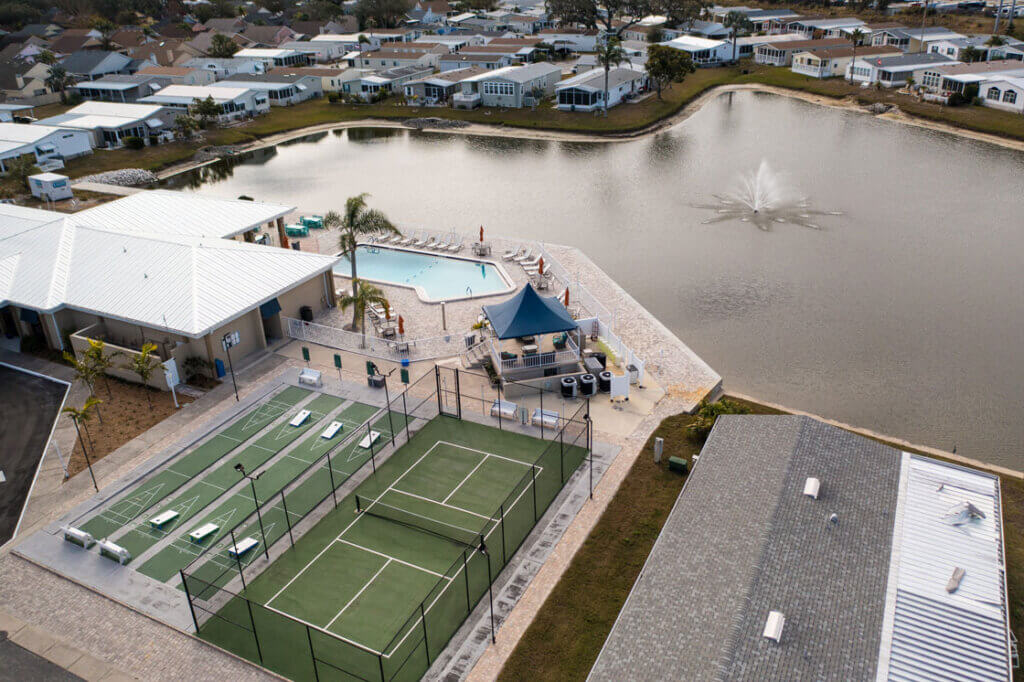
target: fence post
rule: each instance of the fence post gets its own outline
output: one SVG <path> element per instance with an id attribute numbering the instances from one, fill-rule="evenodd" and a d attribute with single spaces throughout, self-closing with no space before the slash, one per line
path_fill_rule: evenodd
<path id="1" fill-rule="evenodd" d="M 466 556 L 466 550 L 464 549 L 462 556 L 464 564 L 465 585 L 467 604 L 467 615 L 471 612 L 472 608 L 471 602 L 469 585 L 468 576 L 468 564 Z"/>
<path id="2" fill-rule="evenodd" d="M 498 420 L 499 424 L 499 430 L 503 430 L 502 423 L 502 398 L 499 386 L 495 386 L 495 392 L 497 403 Z"/>
<path id="3" fill-rule="evenodd" d="M 485 558 L 487 559 L 488 575 L 488 589 L 490 613 L 492 643 L 496 643 L 493 605 L 493 598 L 492 587 L 493 581 L 489 554 L 485 554 Z"/>
<path id="4" fill-rule="evenodd" d="M 242 583 L 243 591 L 246 589 L 246 585 L 242 568 L 240 557 L 236 550 L 235 555 L 236 561 Z M 232 543 L 232 549 L 237 549 L 237 545 L 233 529 L 230 531 L 230 535 Z"/>
<path id="5" fill-rule="evenodd" d="M 565 430 L 563 429 L 559 431 L 560 451 L 560 463 L 561 481 L 563 485 L 565 483 L 564 466 L 564 440 L 563 435 Z"/>
<path id="6" fill-rule="evenodd" d="M 505 564 L 507 560 L 506 555 L 505 525 L 504 524 L 504 509 L 502 504 L 499 509 L 500 509 L 500 523 L 501 527 L 502 549 L 502 565 L 506 565 Z"/>
<path id="7" fill-rule="evenodd" d="M 383 655 L 378 653 L 378 658 L 379 670 L 382 682 L 385 682 L 385 678 L 383 665 Z"/>
<path id="8" fill-rule="evenodd" d="M 407 443 L 411 438 L 409 431 L 409 418 L 407 408 L 406 395 L 408 388 L 407 388 L 402 391 L 403 413 L 406 433 L 407 435 Z"/>
<path id="9" fill-rule="evenodd" d="M 534 520 L 536 525 L 538 519 L 537 508 L 536 485 L 536 465 L 531 465 L 532 490 L 533 504 Z"/>
<path id="10" fill-rule="evenodd" d="M 540 408 L 541 414 L 540 413 L 541 430 L 541 440 L 545 439 L 544 438 L 544 424 L 545 418 L 543 406 L 543 389 L 539 389 Z"/>
<path id="11" fill-rule="evenodd" d="M 461 394 L 460 383 L 459 369 L 455 366 L 454 370 L 456 403 L 456 411 L 458 419 L 461 420 L 462 418 Z"/>
<path id="12" fill-rule="evenodd" d="M 192 599 L 183 569 L 179 569 L 179 573 L 181 578 L 184 590 L 186 594 L 193 622 L 196 629 L 196 634 L 199 635 L 199 627 L 196 615 L 194 609 Z M 467 583 L 467 600 L 468 598 L 468 581 Z"/>
<path id="13" fill-rule="evenodd" d="M 290 520 L 285 498 L 284 492 L 285 491 L 281 490 L 280 494 L 284 511 L 285 517 L 292 548 L 294 545 L 294 540 L 292 532 L 292 528 L 290 524 Z"/>
<path id="14" fill-rule="evenodd" d="M 592 438 L 592 423 L 589 416 L 589 400 L 588 402 L 588 413 L 586 416 L 586 435 L 587 451 L 590 462 L 589 465 L 589 476 L 590 480 L 589 489 L 589 493 L 590 499 L 593 499 L 593 461 Z"/>
<path id="15" fill-rule="evenodd" d="M 431 664 L 431 660 L 429 650 L 429 644 L 426 624 L 425 621 L 425 613 L 423 605 L 423 602 L 421 602 L 420 607 L 421 617 L 421 621 L 423 628 L 423 633 L 425 650 L 428 663 L 428 667 Z"/>
<path id="16" fill-rule="evenodd" d="M 443 397 L 440 379 L 440 370 L 439 366 L 435 364 L 435 378 L 438 409 L 439 413 L 444 413 L 443 402 Z"/>
<path id="17" fill-rule="evenodd" d="M 254 620 L 251 603 L 247 598 L 243 597 L 247 605 L 251 624 L 258 655 L 261 665 L 263 664 L 263 660 L 262 653 Z"/>
<path id="18" fill-rule="evenodd" d="M 333 466 L 330 459 L 330 450 L 325 455 L 328 470 L 330 479 L 331 487 L 331 492 L 334 503 L 336 509 L 338 505 L 336 494 L 335 483 L 333 475 Z"/>
<path id="19" fill-rule="evenodd" d="M 319 682 L 319 679 L 317 667 L 317 662 L 315 657 L 315 653 L 312 642 L 310 630 L 308 624 L 305 627 L 310 650 L 312 664 L 315 678 L 315 682 Z"/>
<path id="20" fill-rule="evenodd" d="M 395 443 L 395 431 L 393 427 L 392 415 L 391 410 L 389 392 L 387 381 L 387 375 L 384 375 L 384 385 L 386 397 L 386 403 L 385 408 L 387 412 L 389 426 L 389 430 L 391 434 L 391 440 L 393 447 Z"/>
<path id="21" fill-rule="evenodd" d="M 369 420 L 367 423 L 368 440 L 369 442 L 369 447 L 371 454 L 371 462 L 374 475 L 376 475 L 375 459 L 375 455 L 373 445 L 372 429 Z"/>

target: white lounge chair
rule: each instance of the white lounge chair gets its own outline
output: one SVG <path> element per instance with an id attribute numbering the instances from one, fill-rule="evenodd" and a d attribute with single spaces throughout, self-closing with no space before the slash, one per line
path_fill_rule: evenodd
<path id="1" fill-rule="evenodd" d="M 424 232 L 424 235 L 418 239 L 417 239 L 411 244 L 413 247 L 422 248 L 428 244 L 433 242 L 433 237 L 428 237 Z"/>
<path id="2" fill-rule="evenodd" d="M 400 234 L 398 234 L 391 236 L 385 236 L 384 243 L 394 244 L 398 244 L 404 240 L 404 236 Z"/>
<path id="3" fill-rule="evenodd" d="M 417 245 L 423 248 L 428 249 L 433 248 L 436 243 L 435 237 L 431 236 L 423 243 Z"/>
<path id="4" fill-rule="evenodd" d="M 529 261 L 519 261 L 524 269 L 536 268 L 539 264 L 541 257 L 538 257 L 534 259 Z"/>
<path id="5" fill-rule="evenodd" d="M 446 251 L 449 244 L 449 237 L 441 237 L 439 241 L 435 243 L 433 248 L 442 251 Z"/>
<path id="6" fill-rule="evenodd" d="M 532 259 L 532 249 L 526 249 L 525 253 L 512 259 L 515 262 L 519 263 L 523 263 Z"/>
<path id="7" fill-rule="evenodd" d="M 516 248 L 505 252 L 502 257 L 504 261 L 511 261 L 525 254 L 523 248 Z"/>
<path id="8" fill-rule="evenodd" d="M 414 232 L 413 234 L 409 236 L 402 239 L 399 244 L 406 246 L 414 244 L 417 240 L 417 236 L 418 232 Z"/>
<path id="9" fill-rule="evenodd" d="M 455 253 L 462 250 L 465 241 L 461 238 L 459 238 L 458 242 L 450 244 L 446 250 L 451 253 Z"/>

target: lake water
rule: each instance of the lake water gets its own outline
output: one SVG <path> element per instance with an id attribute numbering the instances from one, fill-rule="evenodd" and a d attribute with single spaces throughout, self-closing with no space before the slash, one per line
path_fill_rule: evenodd
<path id="1" fill-rule="evenodd" d="M 659 136 L 623 143 L 562 143 L 385 130 L 338 131 L 263 152 L 243 164 L 191 177 L 192 190 L 228 198 L 244 194 L 317 212 L 341 208 L 345 197 L 361 192 L 404 227 L 473 232 L 481 223 L 492 233 L 577 245 L 716 369 L 730 389 L 934 446 L 1007 466 L 1024 467 L 1024 279 L 1020 276 L 1024 242 L 1024 154 L 952 136 L 762 93 L 727 93 L 715 99 L 689 119 Z M 767 233 L 748 223 L 702 224 L 712 213 L 693 207 L 732 187 L 740 173 L 754 170 L 765 159 L 818 208 L 842 211 L 842 216 L 821 218 L 822 231 L 782 224 Z"/>

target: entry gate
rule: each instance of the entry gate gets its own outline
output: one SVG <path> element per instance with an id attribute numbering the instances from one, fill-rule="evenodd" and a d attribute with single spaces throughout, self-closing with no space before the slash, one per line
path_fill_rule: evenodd
<path id="1" fill-rule="evenodd" d="M 437 385 L 437 396 L 439 412 L 443 415 L 462 419 L 462 411 L 458 368 L 443 367 L 435 365 L 435 374 Z"/>

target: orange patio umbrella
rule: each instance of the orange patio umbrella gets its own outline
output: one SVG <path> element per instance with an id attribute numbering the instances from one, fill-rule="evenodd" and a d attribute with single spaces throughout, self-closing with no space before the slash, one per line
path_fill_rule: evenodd
<path id="1" fill-rule="evenodd" d="M 482 225 L 481 224 L 479 231 L 479 241 L 482 242 L 484 241 L 484 229 Z"/>
<path id="2" fill-rule="evenodd" d="M 400 314 L 398 317 L 398 332 L 400 335 L 404 335 L 404 319 Z"/>
<path id="3" fill-rule="evenodd" d="M 539 268 L 539 274 L 542 275 L 544 274 L 544 260 L 542 256 L 539 260 L 538 264 Z"/>

